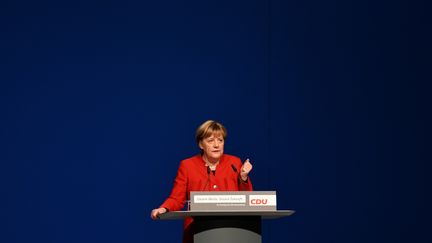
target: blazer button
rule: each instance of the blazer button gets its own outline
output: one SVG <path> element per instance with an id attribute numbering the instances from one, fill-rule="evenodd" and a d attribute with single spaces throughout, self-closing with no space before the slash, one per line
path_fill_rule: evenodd
<path id="1" fill-rule="evenodd" d="M 213 189 L 217 189 L 217 185 L 213 185 Z"/>

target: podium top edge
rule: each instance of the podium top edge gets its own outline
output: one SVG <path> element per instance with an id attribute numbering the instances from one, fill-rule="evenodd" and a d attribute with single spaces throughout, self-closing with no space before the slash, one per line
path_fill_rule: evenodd
<path id="1" fill-rule="evenodd" d="M 275 219 L 290 216 L 296 212 L 293 210 L 288 210 L 266 211 L 236 211 L 232 210 L 220 211 L 206 211 L 175 211 L 169 212 L 159 215 L 159 220 L 172 220 L 183 219 L 189 217 L 198 217 L 227 216 L 233 217 L 237 216 L 258 216 L 264 219 Z"/>

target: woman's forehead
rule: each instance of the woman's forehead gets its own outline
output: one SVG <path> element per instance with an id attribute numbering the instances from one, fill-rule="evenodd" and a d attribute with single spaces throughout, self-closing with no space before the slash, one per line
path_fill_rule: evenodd
<path id="1" fill-rule="evenodd" d="M 210 133 L 204 138 L 223 138 L 222 132 L 218 131 Z"/>

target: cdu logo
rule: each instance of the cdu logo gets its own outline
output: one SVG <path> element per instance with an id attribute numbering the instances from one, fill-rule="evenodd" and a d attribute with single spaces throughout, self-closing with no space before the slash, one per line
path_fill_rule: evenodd
<path id="1" fill-rule="evenodd" d="M 251 205 L 267 205 L 268 199 L 252 199 L 251 201 Z"/>
<path id="2" fill-rule="evenodd" d="M 249 198 L 249 205 L 252 206 L 276 206 L 276 195 L 250 195 Z"/>

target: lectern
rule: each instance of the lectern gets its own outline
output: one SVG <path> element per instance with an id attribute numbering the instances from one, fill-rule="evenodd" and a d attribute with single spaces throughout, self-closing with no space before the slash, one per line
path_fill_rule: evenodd
<path id="1" fill-rule="evenodd" d="M 183 219 L 186 217 L 194 217 L 194 224 L 192 230 L 194 239 L 194 243 L 262 243 L 261 228 L 261 221 L 264 219 L 274 219 L 292 215 L 295 211 L 291 210 L 261 211 L 235 211 L 231 210 L 229 211 L 176 211 L 170 212 L 160 215 L 160 220 L 172 220 Z"/>
<path id="2" fill-rule="evenodd" d="M 193 234 L 194 243 L 262 243 L 261 230 L 261 221 L 264 219 L 274 219 L 289 216 L 293 214 L 294 210 L 277 210 L 276 203 L 276 191 L 236 191 L 214 192 L 203 191 L 205 192 L 191 192 L 190 195 L 189 211 L 175 211 L 162 214 L 158 217 L 163 220 L 170 220 L 183 219 L 187 217 L 193 217 L 194 221 L 191 230 Z"/>

